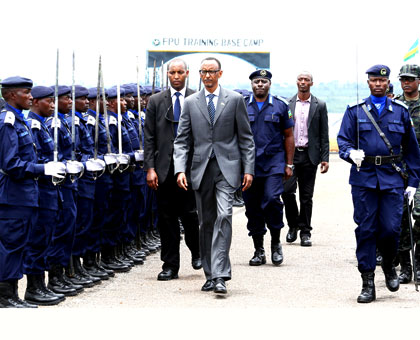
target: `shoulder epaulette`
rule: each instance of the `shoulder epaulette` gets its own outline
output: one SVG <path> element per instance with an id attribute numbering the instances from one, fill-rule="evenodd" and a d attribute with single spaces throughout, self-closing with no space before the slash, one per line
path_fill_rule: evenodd
<path id="1" fill-rule="evenodd" d="M 15 118 L 16 118 L 14 114 L 12 113 L 14 112 L 8 111 L 7 110 L 4 120 L 5 125 L 6 123 L 11 125 L 13 126 L 15 122 Z"/>
<path id="2" fill-rule="evenodd" d="M 109 124 L 117 125 L 117 119 L 113 116 L 109 116 Z"/>
<path id="3" fill-rule="evenodd" d="M 401 106 L 407 109 L 408 111 L 408 106 L 404 103 L 401 101 L 396 99 L 392 99 L 392 102 Z"/>
<path id="4" fill-rule="evenodd" d="M 133 113 L 132 112 L 128 112 L 128 117 L 131 119 L 135 119 L 135 117 Z"/>
<path id="5" fill-rule="evenodd" d="M 141 115 L 141 117 L 144 121 L 146 117 L 146 116 L 144 112 L 142 110 Z"/>
<path id="6" fill-rule="evenodd" d="M 349 108 L 354 107 L 358 105 L 364 104 L 365 103 L 365 99 L 362 99 L 361 101 L 353 103 L 348 106 Z"/>
<path id="7" fill-rule="evenodd" d="M 96 120 L 95 117 L 94 117 L 90 115 L 88 115 L 87 122 L 87 124 L 94 125 L 96 124 Z"/>
<path id="8" fill-rule="evenodd" d="M 51 128 L 55 128 L 57 125 L 57 128 L 61 128 L 61 120 L 57 118 L 58 119 L 54 119 L 54 117 L 49 117 L 51 118 L 48 118 L 46 122 L 49 124 L 51 124 Z"/>
<path id="9" fill-rule="evenodd" d="M 31 129 L 36 129 L 41 130 L 41 123 L 36 119 L 31 119 Z"/>
<path id="10" fill-rule="evenodd" d="M 75 119 L 75 125 L 79 126 L 80 124 L 80 118 L 76 116 L 74 117 Z"/>
<path id="11" fill-rule="evenodd" d="M 283 102 L 287 105 L 289 105 L 289 104 L 288 100 L 282 97 L 274 95 L 272 95 L 272 97 Z"/>

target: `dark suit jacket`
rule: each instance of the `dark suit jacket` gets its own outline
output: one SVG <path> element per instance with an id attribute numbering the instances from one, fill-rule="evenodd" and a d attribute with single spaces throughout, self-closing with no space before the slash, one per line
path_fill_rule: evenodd
<path id="1" fill-rule="evenodd" d="M 311 100 L 308 121 L 308 154 L 311 161 L 314 165 L 318 165 L 321 162 L 329 162 L 329 140 L 328 117 L 326 103 L 313 95 L 311 95 Z M 294 117 L 297 95 L 295 95 L 289 99 L 289 105 Z"/>
<path id="2" fill-rule="evenodd" d="M 167 177 L 170 166 L 172 161 L 174 136 L 173 109 L 171 94 L 169 89 L 151 96 L 147 106 L 144 133 L 144 170 L 154 168 L 158 176 L 158 182 L 163 183 Z M 185 96 L 186 98 L 195 92 L 187 87 Z"/>

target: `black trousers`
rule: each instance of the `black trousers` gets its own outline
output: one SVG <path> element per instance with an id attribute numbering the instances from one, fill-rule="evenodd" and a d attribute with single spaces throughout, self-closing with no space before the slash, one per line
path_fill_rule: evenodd
<path id="1" fill-rule="evenodd" d="M 310 235 L 312 230 L 311 221 L 313 202 L 313 196 L 317 167 L 317 165 L 313 165 L 309 158 L 307 147 L 300 152 L 296 147 L 294 158 L 294 162 L 295 168 L 292 177 L 285 181 L 284 186 L 284 191 L 282 195 L 285 208 L 285 213 L 289 228 L 295 228 L 300 229 L 300 234 L 303 235 L 305 234 Z M 298 209 L 296 198 L 296 194 L 297 186 L 299 186 L 299 193 L 300 209 Z"/>
<path id="2" fill-rule="evenodd" d="M 162 269 L 171 269 L 177 273 L 180 266 L 180 227 L 178 217 L 181 221 L 185 232 L 184 236 L 186 245 L 190 250 L 193 258 L 200 258 L 199 245 L 199 229 L 198 216 L 196 208 L 195 196 L 190 184 L 188 191 L 179 188 L 176 181 L 176 177 L 173 173 L 173 166 L 171 166 L 167 177 L 163 183 L 159 183 L 157 191 L 158 219 L 158 224 L 161 240 L 161 259 L 163 262 Z"/>

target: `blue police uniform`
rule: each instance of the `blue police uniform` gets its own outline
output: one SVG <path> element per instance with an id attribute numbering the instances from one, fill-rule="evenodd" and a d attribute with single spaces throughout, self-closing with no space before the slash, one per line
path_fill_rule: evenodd
<path id="1" fill-rule="evenodd" d="M 247 108 L 252 131 L 254 136 L 256 157 L 255 168 L 255 173 L 253 184 L 247 191 L 243 192 L 243 197 L 245 204 L 248 221 L 247 226 L 250 236 L 259 235 L 264 235 L 266 232 L 266 223 L 269 229 L 280 229 L 284 226 L 283 221 L 283 204 L 279 197 L 283 191 L 283 179 L 285 163 L 284 130 L 294 126 L 294 122 L 289 109 L 287 101 L 269 95 L 260 110 L 253 95 L 246 99 Z"/>
<path id="2" fill-rule="evenodd" d="M 51 246 L 48 252 L 48 256 L 47 260 L 50 265 L 60 265 L 65 267 L 69 265 L 74 238 L 76 222 L 77 210 L 76 201 L 77 203 L 77 181 L 72 182 L 70 176 L 66 176 L 65 180 L 61 186 L 61 190 L 63 197 L 63 208 L 60 212 L 59 220 L 54 232 Z M 50 132 L 51 136 L 54 136 L 54 127 L 57 123 L 58 131 L 58 158 L 64 161 L 71 160 L 72 148 L 71 128 L 67 121 L 66 115 L 58 112 L 58 119 L 56 123 L 52 117 L 47 119 L 46 124 Z M 70 94 L 71 88 L 67 86 L 59 86 L 58 96 Z M 76 136 L 75 142 L 77 147 L 78 144 Z"/>
<path id="3" fill-rule="evenodd" d="M 23 254 L 31 229 L 36 221 L 38 204 L 38 185 L 36 180 L 44 171 L 44 165 L 37 163 L 36 147 L 30 129 L 26 123 L 22 112 L 7 103 L 0 114 L 0 234 L 0 282 L 14 280 L 17 286 L 17 281 L 23 277 Z"/>
<path id="4" fill-rule="evenodd" d="M 404 180 L 391 164 L 382 164 L 381 158 L 377 158 L 377 165 L 373 162 L 367 162 L 366 157 L 373 156 L 389 156 L 390 152 L 362 107 L 364 104 L 391 143 L 394 155 L 402 155 L 402 159 L 406 164 L 409 177 L 407 185 L 418 188 L 420 173 L 420 155 L 417 141 L 407 108 L 402 103 L 386 98 L 383 110 L 380 114 L 370 96 L 358 104 L 347 107 L 337 139 L 340 157 L 346 161 L 352 163 L 349 182 L 352 186 L 352 192 L 354 208 L 354 220 L 357 225 L 355 232 L 357 243 L 356 254 L 358 261 L 358 268 L 361 273 L 374 272 L 376 265 L 376 246 L 386 260 L 392 261 L 396 254 L 399 240 L 403 203 Z M 350 150 L 359 148 L 365 152 L 365 160 L 361 164 L 360 171 L 357 170 L 356 166 L 350 158 Z M 395 165 L 402 167 L 400 159 Z"/>
<path id="5" fill-rule="evenodd" d="M 110 196 L 113 185 L 111 174 L 107 171 L 105 171 L 102 176 L 96 179 L 96 182 L 94 195 L 93 218 L 90 232 L 87 236 L 88 238 L 86 242 L 86 250 L 97 254 L 100 250 L 101 244 L 101 233 L 106 220 L 105 217 L 109 208 Z M 102 115 L 99 115 L 98 134 L 98 158 L 103 159 L 103 156 L 108 153 L 105 121 Z M 96 112 L 90 109 L 87 111 L 87 127 L 93 139 L 95 139 Z M 111 142 L 111 152 L 115 153 L 115 150 Z"/>
<path id="6" fill-rule="evenodd" d="M 24 262 L 24 273 L 27 274 L 39 275 L 48 270 L 47 259 L 47 252 L 50 245 L 55 227 L 58 223 L 59 211 L 62 205 L 62 197 L 59 185 L 54 185 L 51 176 L 41 175 L 38 180 L 39 194 L 39 208 L 37 221 L 31 231 L 28 244 L 26 248 Z M 38 157 L 38 162 L 41 164 L 47 163 L 54 160 L 54 141 L 45 123 L 45 118 L 38 115 L 31 111 L 28 115 L 28 124 L 31 128 L 37 149 Z"/>

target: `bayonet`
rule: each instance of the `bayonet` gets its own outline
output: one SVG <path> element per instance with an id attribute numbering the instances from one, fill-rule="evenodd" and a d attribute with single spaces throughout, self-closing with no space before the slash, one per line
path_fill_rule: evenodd
<path id="1" fill-rule="evenodd" d="M 100 99 L 101 94 L 100 91 L 100 84 L 101 60 L 101 56 L 99 56 L 98 77 L 97 87 L 96 106 L 95 132 L 94 149 L 94 157 L 95 161 L 97 159 L 99 143 L 99 129 Z M 101 171 L 94 171 L 93 173 L 93 177 L 95 181 L 98 178 L 104 173 L 105 169 L 105 168 Z"/>
<path id="2" fill-rule="evenodd" d="M 156 60 L 154 60 L 153 76 L 152 85 L 152 96 L 155 92 L 155 88 L 156 74 Z"/>
<path id="3" fill-rule="evenodd" d="M 138 112 L 139 130 L 140 148 L 140 150 L 143 150 L 143 146 L 142 142 L 143 138 L 142 128 L 141 113 L 141 95 L 140 91 L 139 74 L 139 65 L 138 56 L 137 59 L 137 90 Z"/>

